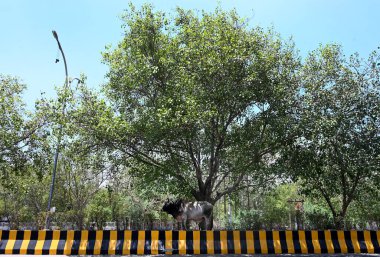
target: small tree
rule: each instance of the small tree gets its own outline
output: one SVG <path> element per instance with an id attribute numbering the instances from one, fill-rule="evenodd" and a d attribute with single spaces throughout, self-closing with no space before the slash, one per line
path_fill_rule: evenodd
<path id="1" fill-rule="evenodd" d="M 331 211 L 336 228 L 343 228 L 348 208 L 352 202 L 368 189 L 369 185 L 374 185 L 370 181 L 378 179 L 380 167 L 380 75 L 379 54 L 375 52 L 371 54 L 367 61 L 362 60 L 356 55 L 351 56 L 349 60 L 345 58 L 340 47 L 335 45 L 330 45 L 320 48 L 309 55 L 303 68 L 303 87 L 302 108 L 300 116 L 300 136 L 293 145 L 289 147 L 284 155 L 292 175 L 302 183 L 306 194 L 317 194 L 325 200 Z"/>

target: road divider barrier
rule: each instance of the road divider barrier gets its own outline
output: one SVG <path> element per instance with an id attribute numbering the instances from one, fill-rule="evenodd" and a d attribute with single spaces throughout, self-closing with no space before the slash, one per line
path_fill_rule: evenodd
<path id="1" fill-rule="evenodd" d="M 325 253 L 380 253 L 380 231 L 341 231 L 331 230 L 319 231 L 315 230 L 307 231 L 302 230 L 294 231 L 176 231 L 132 231 L 128 230 L 120 231 L 90 231 L 86 230 L 78 231 L 71 230 L 65 231 L 49 231 L 41 230 L 37 231 L 23 230 L 0 231 L 0 254 L 68 255 L 122 255 L 137 254 L 141 255 L 158 254 L 302 254 Z"/>

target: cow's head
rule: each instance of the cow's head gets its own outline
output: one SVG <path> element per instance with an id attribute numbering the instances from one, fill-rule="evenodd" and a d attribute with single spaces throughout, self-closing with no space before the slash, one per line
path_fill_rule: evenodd
<path id="1" fill-rule="evenodd" d="M 182 214 L 183 210 L 183 200 L 181 199 L 175 200 L 171 200 L 167 199 L 165 202 L 163 207 L 162 210 L 163 211 L 173 216 L 173 218 L 177 218 L 178 216 Z"/>

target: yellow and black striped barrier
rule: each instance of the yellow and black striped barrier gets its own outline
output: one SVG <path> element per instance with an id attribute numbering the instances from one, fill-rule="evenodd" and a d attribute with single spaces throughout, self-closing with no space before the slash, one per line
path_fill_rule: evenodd
<path id="1" fill-rule="evenodd" d="M 60 255 L 93 255 L 106 254 L 110 255 L 147 254 L 291 254 L 334 253 L 380 253 L 380 231 L 336 231 L 332 230 L 320 231 L 266 231 L 262 230 L 258 231 L 127 231 L 75 231 L 71 230 L 65 231 L 32 231 L 28 230 L 22 231 L 15 230 L 5 231 L 0 231 L 0 254 L 32 254 L 39 255 L 43 254 Z"/>

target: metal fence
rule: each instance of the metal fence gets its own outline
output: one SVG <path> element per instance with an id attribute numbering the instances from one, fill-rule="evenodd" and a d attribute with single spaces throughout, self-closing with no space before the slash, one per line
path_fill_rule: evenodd
<path id="1" fill-rule="evenodd" d="M 180 230 L 184 229 L 183 225 L 178 222 L 170 220 L 160 220 L 156 220 L 140 221 L 128 220 L 121 222 L 115 222 L 111 221 L 98 224 L 95 222 L 90 222 L 79 228 L 75 222 L 65 222 L 59 223 L 55 222 L 51 222 L 49 230 L 80 230 L 84 229 L 89 230 Z M 267 226 L 253 227 L 248 224 L 244 227 L 241 223 L 239 226 L 233 225 L 222 225 L 215 219 L 213 229 L 216 230 L 256 230 L 260 229 L 269 230 L 292 230 L 297 229 L 286 226 L 275 225 L 268 227 Z M 0 224 L 0 230 L 39 230 L 44 229 L 44 227 L 34 222 L 21 222 L 16 224 L 6 221 L 2 221 Z M 375 222 L 369 222 L 366 224 L 361 226 L 355 225 L 347 225 L 345 229 L 366 230 L 379 230 L 379 225 Z M 199 225 L 192 221 L 188 226 L 188 230 L 200 230 Z M 318 229 L 320 228 L 311 227 L 306 225 L 298 228 L 299 229 L 304 229 L 309 230 Z M 329 230 L 333 228 L 325 228 Z"/>

